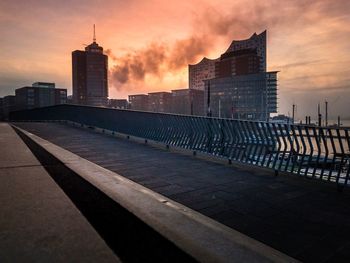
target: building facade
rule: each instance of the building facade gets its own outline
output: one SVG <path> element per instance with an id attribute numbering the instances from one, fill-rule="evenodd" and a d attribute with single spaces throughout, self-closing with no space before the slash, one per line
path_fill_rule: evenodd
<path id="1" fill-rule="evenodd" d="M 151 93 L 148 93 L 148 110 L 154 112 L 160 112 L 167 113 L 171 112 L 171 107 L 172 103 L 171 102 L 172 96 L 170 92 L 155 92 Z"/>
<path id="2" fill-rule="evenodd" d="M 171 113 L 188 115 L 203 116 L 204 110 L 204 91 L 200 90 L 192 89 L 180 89 L 176 90 L 172 90 L 171 95 L 172 95 L 171 104 L 172 102 Z"/>
<path id="3" fill-rule="evenodd" d="M 108 102 L 108 107 L 119 109 L 129 109 L 129 104 L 127 100 L 125 99 L 109 99 Z"/>
<path id="4" fill-rule="evenodd" d="M 204 81 L 206 80 L 221 77 L 227 77 L 231 75 L 236 75 L 249 74 L 261 72 L 266 72 L 266 31 L 259 34 L 254 33 L 249 39 L 241 40 L 233 40 L 226 52 L 221 55 L 221 57 L 214 59 L 203 58 L 199 63 L 188 66 L 189 82 L 189 88 L 192 89 L 205 90 Z"/>
<path id="5" fill-rule="evenodd" d="M 78 50 L 72 52 L 72 73 L 73 95 L 73 103 L 77 104 L 95 106 L 107 106 L 108 98 L 108 57 L 103 52 L 103 48 L 97 44 L 94 37 L 93 43 L 87 46 L 84 51 Z"/>
<path id="6" fill-rule="evenodd" d="M 267 32 L 265 31 L 259 34 L 254 33 L 250 38 L 242 40 L 233 40 L 227 50 L 218 58 L 214 60 L 210 60 L 204 59 L 196 65 L 189 65 L 189 79 L 193 81 L 189 85 L 190 89 L 199 89 L 204 90 L 204 113 L 210 116 L 228 118 L 258 120 L 268 120 L 270 113 L 277 113 L 277 71 L 266 72 L 266 40 Z M 208 68 L 210 68 L 210 74 L 208 74 Z"/>
<path id="7" fill-rule="evenodd" d="M 3 108 L 3 98 L 0 98 L 0 121 L 4 119 Z"/>
<path id="8" fill-rule="evenodd" d="M 249 49 L 253 49 L 256 50 L 258 56 L 261 58 L 260 63 L 260 72 L 266 72 L 267 68 L 267 44 L 266 46 L 267 38 L 267 32 L 266 30 L 259 34 L 254 33 L 249 39 L 241 40 L 233 40 L 229 47 L 225 53 L 236 51 Z"/>
<path id="9" fill-rule="evenodd" d="M 147 111 L 149 110 L 148 101 L 148 95 L 144 94 L 137 94 L 135 95 L 130 95 L 128 96 L 129 100 L 129 105 L 130 109 L 134 110 L 143 111 Z"/>
<path id="10" fill-rule="evenodd" d="M 67 103 L 67 89 L 61 89 L 55 88 L 55 83 L 37 82 L 32 84 L 32 86 L 28 86 L 17 89 L 15 91 L 16 96 L 15 97 L 16 110 L 30 109 L 40 107 L 50 106 L 59 104 L 63 104 Z"/>
<path id="11" fill-rule="evenodd" d="M 262 72 L 254 74 L 239 75 L 223 78 L 216 78 L 205 81 L 204 103 L 206 103 L 205 108 L 208 116 L 224 118 L 240 119 L 253 120 L 268 121 L 270 113 L 274 113 L 277 112 L 277 72 Z"/>
<path id="12" fill-rule="evenodd" d="M 188 67 L 189 75 L 189 89 L 204 90 L 204 80 L 214 78 L 215 76 L 215 63 L 220 59 L 212 59 L 204 58 L 198 63 L 193 65 L 189 65 Z"/>
<path id="13" fill-rule="evenodd" d="M 262 72 L 260 68 L 260 64 L 261 58 L 257 54 L 256 49 L 243 49 L 241 50 L 228 52 L 221 55 L 220 59 L 215 63 L 215 78 L 220 78 L 238 75 L 252 74 Z"/>
<path id="14" fill-rule="evenodd" d="M 13 95 L 9 95 L 2 98 L 2 119 L 7 120 L 10 112 L 16 110 L 15 100 L 15 96 Z"/>

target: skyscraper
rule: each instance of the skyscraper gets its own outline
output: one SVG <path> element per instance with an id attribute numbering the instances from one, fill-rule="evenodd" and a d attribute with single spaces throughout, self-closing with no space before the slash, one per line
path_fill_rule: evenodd
<path id="1" fill-rule="evenodd" d="M 95 24 L 94 27 L 94 34 L 93 41 L 90 45 L 86 46 L 85 51 L 78 50 L 72 51 L 72 71 L 73 93 L 73 103 L 77 104 L 95 106 L 103 106 L 107 105 L 108 93 L 108 83 L 107 79 L 108 65 L 108 57 L 103 54 L 103 48 L 96 43 L 95 30 Z"/>

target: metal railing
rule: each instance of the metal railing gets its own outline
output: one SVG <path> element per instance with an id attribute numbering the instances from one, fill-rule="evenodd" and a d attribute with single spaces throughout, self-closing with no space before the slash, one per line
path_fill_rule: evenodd
<path id="1" fill-rule="evenodd" d="M 350 143 L 349 128 L 338 128 L 280 124 L 261 122 L 190 116 L 103 108 L 73 105 L 59 105 L 55 106 L 12 112 L 10 116 L 11 120 L 67 120 L 142 138 L 162 142 L 168 145 L 206 153 L 226 158 L 231 160 L 272 169 L 276 171 L 283 171 L 311 178 L 330 181 L 345 185 L 349 184 Z"/>

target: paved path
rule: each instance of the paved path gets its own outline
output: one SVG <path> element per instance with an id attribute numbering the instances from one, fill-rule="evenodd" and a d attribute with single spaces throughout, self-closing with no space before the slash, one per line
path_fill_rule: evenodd
<path id="1" fill-rule="evenodd" d="M 306 262 L 350 262 L 350 199 L 349 188 L 342 193 L 338 193 L 332 185 L 290 176 L 281 176 L 275 177 L 258 169 L 253 172 L 191 157 L 101 134 L 89 130 L 77 128 L 61 124 L 47 123 L 21 123 L 17 125 L 68 150 L 104 167 L 111 170 L 204 214 L 237 230 L 269 245 L 293 257 Z"/>
<path id="2" fill-rule="evenodd" d="M 0 262 L 118 262 L 117 258 L 89 223 L 81 214 L 70 200 L 51 178 L 44 168 L 34 156 L 29 149 L 15 132 L 8 124 L 0 123 L 0 246 Z"/>

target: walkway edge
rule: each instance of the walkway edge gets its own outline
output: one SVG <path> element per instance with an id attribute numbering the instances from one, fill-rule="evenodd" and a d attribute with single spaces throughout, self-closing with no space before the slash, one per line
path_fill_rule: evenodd
<path id="1" fill-rule="evenodd" d="M 86 180 L 143 221 L 187 253 L 196 259 L 201 262 L 298 262 L 298 261 L 266 245 L 205 216 L 195 211 L 157 193 L 117 174 L 111 171 L 97 165 L 70 152 L 39 137 L 13 125 L 34 142 L 39 145 L 52 155 L 58 159 L 66 166 Z"/>

